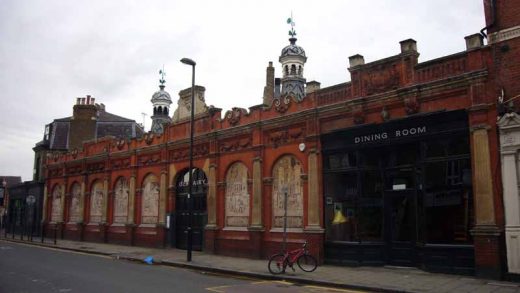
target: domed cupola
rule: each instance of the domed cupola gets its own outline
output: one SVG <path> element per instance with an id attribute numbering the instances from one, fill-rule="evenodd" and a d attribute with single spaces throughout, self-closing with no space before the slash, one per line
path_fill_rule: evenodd
<path id="1" fill-rule="evenodd" d="M 295 38 L 296 34 L 294 27 L 295 24 L 291 17 L 286 22 L 291 25 L 291 29 L 288 34 L 292 37 L 289 40 L 290 44 L 282 49 L 281 56 L 279 57 L 279 61 L 282 65 L 283 78 L 282 79 L 282 95 L 289 95 L 294 97 L 298 102 L 303 100 L 305 96 L 305 84 L 306 80 L 303 76 L 304 66 L 307 59 L 304 49 L 296 44 L 297 39 Z"/>
<path id="2" fill-rule="evenodd" d="M 169 108 L 172 103 L 170 95 L 167 91 L 164 90 L 165 86 L 164 83 L 166 82 L 164 78 L 165 74 L 164 70 L 160 70 L 159 73 L 161 76 L 159 90 L 153 94 L 151 101 L 153 105 L 153 109 L 152 124 L 151 131 L 154 133 L 163 133 L 163 124 L 171 122 L 171 118 L 169 116 Z"/>

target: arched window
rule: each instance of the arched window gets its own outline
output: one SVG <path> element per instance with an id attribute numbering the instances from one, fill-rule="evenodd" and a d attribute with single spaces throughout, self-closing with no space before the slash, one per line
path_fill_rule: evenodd
<path id="1" fill-rule="evenodd" d="M 123 224 L 127 222 L 128 213 L 129 191 L 128 181 L 124 177 L 120 177 L 117 181 L 114 188 L 114 206 L 113 223 L 119 223 Z"/>
<path id="2" fill-rule="evenodd" d="M 64 189 L 62 185 L 56 185 L 53 190 L 52 193 L 52 198 L 51 217 L 51 221 L 54 222 L 59 222 L 63 221 L 62 200 L 64 200 Z"/>
<path id="3" fill-rule="evenodd" d="M 301 64 L 298 68 L 298 75 L 301 76 L 302 76 L 303 72 L 302 73 L 302 68 Z"/>
<path id="4" fill-rule="evenodd" d="M 289 68 L 287 64 L 285 67 L 284 76 L 289 75 Z"/>
<path id="5" fill-rule="evenodd" d="M 163 113 L 164 115 L 168 115 L 168 108 L 166 107 L 163 108 Z"/>
<path id="6" fill-rule="evenodd" d="M 146 224 L 154 224 L 158 223 L 159 209 L 159 183 L 156 176 L 150 173 L 143 181 L 142 188 L 142 214 L 141 223 Z"/>
<path id="7" fill-rule="evenodd" d="M 105 196 L 103 188 L 103 184 L 98 180 L 92 185 L 91 193 L 90 206 L 90 216 L 89 223 L 99 223 L 102 221 L 103 211 L 105 207 L 104 205 Z"/>
<path id="8" fill-rule="evenodd" d="M 292 75 L 296 75 L 296 67 L 293 63 L 293 65 L 291 65 L 291 69 L 290 74 Z"/>
<path id="9" fill-rule="evenodd" d="M 71 197 L 69 209 L 69 222 L 74 223 L 78 222 L 80 220 L 81 208 L 81 203 L 80 205 L 81 197 L 81 189 L 80 185 L 76 182 L 72 184 L 71 191 Z"/>
<path id="10" fill-rule="evenodd" d="M 293 156 L 287 155 L 280 158 L 275 164 L 272 170 L 273 174 L 272 205 L 272 216 L 273 214 L 272 225 L 273 228 L 282 228 L 284 225 L 285 197 L 287 195 L 287 228 L 303 228 L 303 184 L 301 178 L 303 171 L 301 163 Z"/>
<path id="11" fill-rule="evenodd" d="M 225 226 L 232 227 L 247 227 L 249 223 L 250 199 L 250 195 L 248 191 L 248 171 L 246 166 L 240 162 L 235 162 L 228 170 L 226 176 L 225 208 Z"/>

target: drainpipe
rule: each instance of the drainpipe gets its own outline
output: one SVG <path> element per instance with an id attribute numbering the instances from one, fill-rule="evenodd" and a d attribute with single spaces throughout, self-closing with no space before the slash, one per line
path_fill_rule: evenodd
<path id="1" fill-rule="evenodd" d="M 487 30 L 486 31 L 493 26 L 494 26 L 496 18 L 496 0 L 489 0 L 491 3 L 491 20 L 490 24 L 486 26 L 480 30 L 480 34 L 485 38 L 487 39 L 487 34 L 483 31 Z"/>

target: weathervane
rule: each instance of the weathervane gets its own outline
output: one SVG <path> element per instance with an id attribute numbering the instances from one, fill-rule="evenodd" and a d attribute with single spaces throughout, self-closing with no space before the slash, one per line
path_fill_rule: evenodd
<path id="1" fill-rule="evenodd" d="M 162 86 L 163 84 L 164 86 L 165 81 L 166 82 L 164 78 L 166 76 L 166 72 L 164 70 L 164 64 L 163 67 L 160 71 L 159 69 L 159 74 L 161 75 L 161 79 L 159 80 Z"/>
<path id="2" fill-rule="evenodd" d="M 294 29 L 295 22 L 293 21 L 292 10 L 291 13 L 291 17 L 287 19 L 287 23 L 291 25 L 291 31 L 290 29 L 289 34 L 293 39 L 296 35 L 296 31 Z"/>

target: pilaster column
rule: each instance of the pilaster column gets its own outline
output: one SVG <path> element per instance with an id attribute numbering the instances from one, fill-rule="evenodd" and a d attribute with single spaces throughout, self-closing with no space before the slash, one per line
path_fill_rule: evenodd
<path id="1" fill-rule="evenodd" d="M 217 215 L 216 206 L 216 189 L 217 185 L 216 180 L 216 165 L 212 163 L 209 167 L 208 182 L 207 208 L 208 220 L 207 227 L 210 228 L 216 227 L 216 213 Z"/>
<path id="2" fill-rule="evenodd" d="M 42 223 L 44 223 L 45 222 L 47 218 L 48 204 L 48 194 L 47 187 L 45 184 L 44 187 L 43 202 L 42 209 L 43 207 L 42 216 Z"/>
<path id="3" fill-rule="evenodd" d="M 261 158 L 257 157 L 253 159 L 253 169 L 252 202 L 252 211 L 251 228 L 263 228 L 262 213 L 262 162 Z"/>
<path id="4" fill-rule="evenodd" d="M 61 197 L 60 206 L 61 212 L 60 223 L 64 223 L 65 221 L 65 211 L 66 193 L 66 186 L 65 184 L 61 186 L 61 191 L 60 193 Z"/>
<path id="5" fill-rule="evenodd" d="M 486 225 L 495 225 L 495 213 L 493 200 L 492 177 L 489 148 L 488 129 L 483 128 L 479 128 L 472 131 L 473 142 L 474 190 L 475 197 L 476 217 L 475 221 L 477 226 Z"/>
<path id="6" fill-rule="evenodd" d="M 106 223 L 107 221 L 107 216 L 108 202 L 108 198 L 109 194 L 108 193 L 108 184 L 109 186 L 108 178 L 105 178 L 103 182 L 103 200 L 102 213 L 102 217 L 101 221 L 102 223 Z"/>
<path id="7" fill-rule="evenodd" d="M 80 194 L 79 209 L 80 210 L 78 220 L 79 223 L 83 223 L 84 221 L 84 215 L 85 197 L 85 181 L 81 182 L 80 190 Z"/>
<path id="8" fill-rule="evenodd" d="M 134 224 L 135 206 L 136 186 L 136 178 L 135 174 L 132 174 L 130 178 L 129 185 L 129 199 L 128 206 L 129 204 L 128 211 L 128 224 Z"/>
<path id="9" fill-rule="evenodd" d="M 471 129 L 472 140 L 473 180 L 473 189 L 475 205 L 475 226 L 471 232 L 474 238 L 476 271 L 477 276 L 489 278 L 500 278 L 500 269 L 501 265 L 500 256 L 500 242 L 499 238 L 501 231 L 496 225 L 495 216 L 494 200 L 491 163 L 488 131 L 489 127 L 482 126 Z"/>
<path id="10" fill-rule="evenodd" d="M 503 190 L 506 222 L 505 235 L 506 239 L 507 255 L 508 269 L 509 273 L 520 274 L 520 202 L 518 184 L 518 180 L 517 155 L 516 151 L 510 151 L 506 152 L 502 151 L 502 168 Z"/>
<path id="11" fill-rule="evenodd" d="M 319 189 L 318 158 L 318 154 L 315 148 L 309 151 L 308 158 L 308 182 L 307 180 L 308 188 L 308 226 L 305 228 L 308 229 L 315 230 L 313 229 L 323 230 L 320 226 L 320 214 L 319 193 Z"/>
<path id="12" fill-rule="evenodd" d="M 159 204 L 159 215 L 158 223 L 164 225 L 165 223 L 166 204 L 167 194 L 167 173 L 164 169 L 161 173 L 160 182 Z"/>

